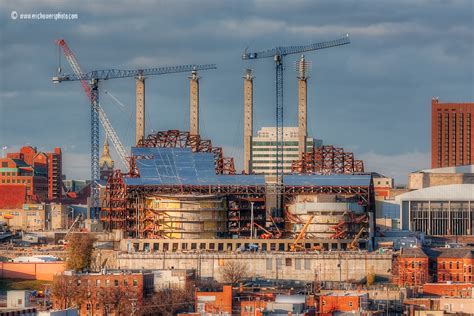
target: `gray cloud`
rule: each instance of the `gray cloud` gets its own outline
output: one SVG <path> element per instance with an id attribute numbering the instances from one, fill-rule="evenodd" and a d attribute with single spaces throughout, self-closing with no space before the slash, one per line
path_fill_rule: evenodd
<path id="1" fill-rule="evenodd" d="M 40 146 L 76 146 L 70 153 L 86 156 L 89 150 L 89 107 L 78 82 L 52 85 L 51 76 L 56 72 L 58 56 L 54 41 L 58 38 L 66 38 L 85 70 L 112 68 L 129 68 L 196 63 L 216 63 L 220 69 L 202 73 L 201 95 L 203 136 L 212 139 L 214 144 L 222 145 L 239 158 L 241 145 L 242 87 L 241 73 L 249 66 L 255 70 L 255 118 L 257 127 L 274 124 L 274 73 L 272 61 L 243 62 L 239 57 L 243 49 L 260 50 L 280 45 L 302 44 L 335 38 L 347 33 L 351 34 L 352 45 L 309 53 L 306 57 L 313 62 L 313 71 L 309 83 L 309 128 L 313 135 L 335 145 L 355 148 L 355 155 L 365 155 L 374 171 L 402 174 L 412 170 L 404 159 L 406 154 L 430 152 L 430 99 L 437 95 L 441 101 L 468 101 L 474 98 L 473 1 L 372 1 L 368 0 L 324 1 L 297 0 L 292 2 L 263 0 L 229 1 L 165 1 L 137 0 L 132 4 L 128 1 L 91 1 L 38 0 L 34 1 L 20 0 L 2 2 L 0 25 L 0 144 L 20 144 L 28 142 Z M 186 129 L 188 110 L 188 82 L 185 74 L 151 77 L 147 81 L 148 130 Z M 103 88 L 113 93 L 128 107 L 119 111 L 113 101 L 102 92 L 101 101 L 118 133 L 126 145 L 131 145 L 133 134 L 132 106 L 134 102 L 134 80 L 122 79 L 102 83 Z M 285 83 L 285 125 L 296 125 L 296 82 L 292 64 L 298 56 L 288 56 L 286 60 Z M 79 13 L 78 21 L 11 21 L 10 14 L 13 9 L 20 13 L 51 12 Z M 62 57 L 63 70 L 70 73 L 70 68 Z M 378 159 L 391 162 L 380 164 L 372 163 Z M 88 173 L 88 168 L 80 167 L 81 172 Z M 430 166 L 427 159 L 422 167 Z M 423 154 L 418 157 L 422 166 Z"/>

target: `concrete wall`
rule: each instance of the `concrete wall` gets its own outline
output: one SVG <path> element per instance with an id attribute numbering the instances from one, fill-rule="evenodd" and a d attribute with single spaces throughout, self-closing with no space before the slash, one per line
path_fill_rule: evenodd
<path id="1" fill-rule="evenodd" d="M 453 184 L 474 184 L 474 174 L 470 173 L 434 173 L 416 172 L 409 174 L 408 180 L 408 189 L 413 190 L 420 189 L 428 187 Z"/>
<path id="2" fill-rule="evenodd" d="M 176 269 L 197 269 L 197 274 L 203 277 L 212 277 L 222 282 L 221 272 L 226 262 L 240 262 L 247 265 L 249 275 L 265 278 L 310 281 L 314 280 L 317 274 L 320 281 L 344 281 L 359 280 L 365 277 L 368 273 L 373 272 L 381 276 L 390 277 L 390 270 L 392 266 L 392 254 L 381 254 L 357 252 L 335 252 L 319 254 L 307 253 L 272 252 L 274 253 L 245 253 L 241 254 L 221 253 L 157 253 L 147 254 L 143 253 L 127 254 L 119 254 L 117 260 L 120 269 L 164 269 L 172 267 Z"/>
<path id="3" fill-rule="evenodd" d="M 43 280 L 52 281 L 54 276 L 63 272 L 65 268 L 64 262 L 37 263 L 20 263 L 4 262 L 0 264 L 0 278 L 13 278 L 35 280 Z"/>

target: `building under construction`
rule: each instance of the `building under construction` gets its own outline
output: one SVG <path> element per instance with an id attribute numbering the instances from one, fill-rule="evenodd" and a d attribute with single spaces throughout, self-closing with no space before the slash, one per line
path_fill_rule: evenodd
<path id="1" fill-rule="evenodd" d="M 252 164 L 253 120 L 253 75 L 251 70 L 247 70 L 243 78 L 244 94 L 244 172 L 236 174 L 233 158 L 225 157 L 222 148 L 214 146 L 210 140 L 202 139 L 199 133 L 199 77 L 194 70 L 190 78 L 190 121 L 189 132 L 172 130 L 154 133 L 144 137 L 144 113 L 137 115 L 137 145 L 131 149 L 127 174 L 116 170 L 108 179 L 102 204 L 101 220 L 107 230 L 121 229 L 128 238 L 175 240 L 191 244 L 182 245 L 183 249 L 198 249 L 196 245 L 212 246 L 212 240 L 233 239 L 238 244 L 258 244 L 273 249 L 287 250 L 322 249 L 345 249 L 366 248 L 372 231 L 374 193 L 371 174 L 365 174 L 362 161 L 354 159 L 354 155 L 334 146 L 315 147 L 308 144 L 307 129 L 307 96 L 308 62 L 302 57 L 298 63 L 298 154 L 291 166 L 291 173 L 280 176 L 256 174 Z M 276 136 L 276 159 L 269 159 L 278 167 L 282 162 L 278 158 L 284 149 L 284 138 Z M 143 109 L 144 89 L 137 89 L 137 109 Z M 344 39 L 318 48 L 330 47 L 349 43 Z M 282 126 L 276 125 L 276 134 L 282 133 Z"/>
<path id="2" fill-rule="evenodd" d="M 305 239 L 337 239 L 351 241 L 360 230 L 369 231 L 369 218 L 373 205 L 373 191 L 371 175 L 335 173 L 330 175 L 312 174 L 285 174 L 283 185 L 272 183 L 263 175 L 235 174 L 233 160 L 224 156 L 221 148 L 212 146 L 211 141 L 179 131 L 167 131 L 150 135 L 133 148 L 130 160 L 130 174 L 124 174 L 117 171 L 109 178 L 103 203 L 101 219 L 107 229 L 122 229 L 128 237 L 173 239 L 246 238 L 252 237 L 256 239 L 295 238 L 305 225 Z M 280 210 L 274 201 L 277 194 L 282 196 L 283 206 Z M 369 236 L 364 233 L 363 241 Z"/>

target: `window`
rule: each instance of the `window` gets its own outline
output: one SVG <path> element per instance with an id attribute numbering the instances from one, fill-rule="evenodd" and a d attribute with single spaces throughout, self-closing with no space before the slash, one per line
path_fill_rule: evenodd
<path id="1" fill-rule="evenodd" d="M 111 280 L 107 279 L 105 281 L 105 285 L 107 288 L 110 284 L 110 281 Z"/>
<path id="2" fill-rule="evenodd" d="M 459 261 L 457 261 L 456 264 L 456 269 L 459 269 L 460 268 Z"/>
<path id="3" fill-rule="evenodd" d="M 128 281 L 129 280 L 125 279 L 124 278 L 123 283 L 124 286 L 128 286 Z"/>
<path id="4" fill-rule="evenodd" d="M 99 287 L 100 285 L 100 281 L 98 278 L 96 281 L 96 286 Z"/>
<path id="5" fill-rule="evenodd" d="M 295 270 L 301 270 L 302 263 L 301 265 L 301 263 L 302 259 L 300 258 L 295 258 Z"/>
<path id="6" fill-rule="evenodd" d="M 119 282 L 116 278 L 114 281 L 114 286 L 117 287 L 119 286 Z"/>
<path id="7" fill-rule="evenodd" d="M 349 301 L 348 304 L 349 307 L 352 307 L 353 306 L 353 302 L 351 301 Z"/>
<path id="8" fill-rule="evenodd" d="M 449 269 L 452 269 L 452 262 L 449 262 Z"/>
<path id="9" fill-rule="evenodd" d="M 133 286 L 136 287 L 138 286 L 138 280 L 137 279 L 133 279 Z"/>
<path id="10" fill-rule="evenodd" d="M 2 162 L 2 168 L 7 168 L 8 166 L 8 162 Z"/>
<path id="11" fill-rule="evenodd" d="M 290 258 L 285 258 L 285 265 L 288 266 L 292 266 L 292 259 Z"/>
<path id="12" fill-rule="evenodd" d="M 272 262 L 273 262 L 272 258 L 266 258 L 266 270 L 272 270 L 272 265 L 273 267 Z"/>
<path id="13" fill-rule="evenodd" d="M 86 307 L 87 310 L 91 310 L 91 305 L 92 304 L 88 303 L 87 302 Z"/>

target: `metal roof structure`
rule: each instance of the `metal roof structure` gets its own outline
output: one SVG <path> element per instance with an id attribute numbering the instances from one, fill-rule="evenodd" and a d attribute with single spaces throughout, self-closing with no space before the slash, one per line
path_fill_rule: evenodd
<path id="1" fill-rule="evenodd" d="M 179 186 L 186 185 L 197 186 L 216 185 L 257 186 L 261 186 L 265 185 L 265 179 L 263 175 L 226 175 L 216 174 L 214 159 L 214 154 L 207 152 L 192 152 L 191 148 L 132 148 L 132 154 L 137 156 L 136 163 L 140 178 L 125 178 L 125 183 L 130 186 L 145 185 Z"/>
<path id="2" fill-rule="evenodd" d="M 134 147 L 131 154 L 137 157 L 136 164 L 140 177 L 136 178 L 125 178 L 125 183 L 130 186 L 150 185 L 163 186 L 183 186 L 187 185 L 194 186 L 265 186 L 265 179 L 264 175 L 226 175 L 216 174 L 213 154 L 208 152 L 193 152 L 191 148 L 161 148 L 157 147 L 147 148 Z M 318 186 L 345 187 L 369 187 L 371 183 L 371 175 L 336 174 L 332 175 L 298 174 L 290 174 L 283 177 L 284 185 L 295 187 Z"/>
<path id="3" fill-rule="evenodd" d="M 451 201 L 474 201 L 474 184 L 452 184 L 450 185 L 444 185 L 429 187 L 401 194 L 395 197 L 396 201 Z"/>

